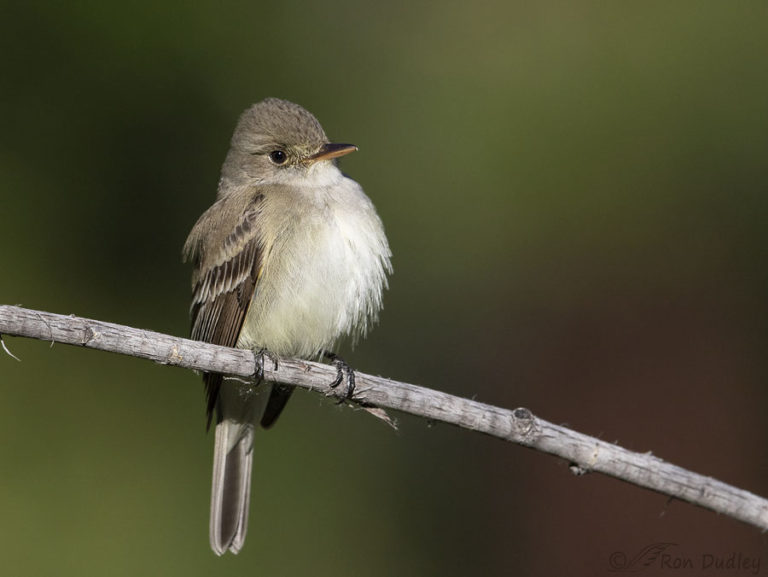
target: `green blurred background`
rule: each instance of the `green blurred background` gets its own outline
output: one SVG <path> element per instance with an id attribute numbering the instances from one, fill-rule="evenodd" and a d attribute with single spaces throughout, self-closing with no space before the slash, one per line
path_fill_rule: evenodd
<path id="1" fill-rule="evenodd" d="M 343 169 L 365 186 L 387 227 L 395 268 L 380 325 L 355 351 L 341 350 L 356 368 L 510 408 L 526 406 L 545 418 L 768 496 L 767 400 L 768 362 L 768 200 L 768 5 L 756 2 L 436 2 L 152 2 L 2 2 L 0 38 L 3 66 L 0 117 L 0 302 L 187 335 L 190 270 L 179 261 L 187 231 L 214 198 L 218 174 L 236 118 L 246 106 L 269 95 L 288 98 L 312 110 L 332 138 L 357 144 L 361 151 L 343 160 Z M 22 339 L 5 338 L 22 363 L 0 354 L 0 575 L 54 575 L 324 575 L 417 576 L 606 574 L 613 551 L 633 555 L 651 542 L 675 542 L 674 555 L 696 557 L 737 552 L 768 562 L 768 537 L 755 529 L 609 478 L 570 475 L 567 463 L 476 434 L 399 415 L 397 433 L 366 414 L 299 391 L 276 428 L 258 438 L 249 537 L 241 555 L 216 558 L 206 543 L 213 436 L 205 434 L 202 383 L 193 373 L 124 357 Z"/>

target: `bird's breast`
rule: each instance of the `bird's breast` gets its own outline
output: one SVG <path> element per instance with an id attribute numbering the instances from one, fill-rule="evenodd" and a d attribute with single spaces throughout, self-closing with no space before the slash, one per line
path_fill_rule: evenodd
<path id="1" fill-rule="evenodd" d="M 244 348 L 266 348 L 280 355 L 313 358 L 323 349 L 330 349 L 342 335 L 363 335 L 379 311 L 389 263 L 389 250 L 381 223 L 370 201 L 354 181 L 345 178 L 342 186 L 320 188 L 309 194 L 305 191 L 287 202 L 266 205 L 268 210 L 279 211 L 272 220 L 281 224 L 266 235 L 274 237 L 268 244 L 263 269 L 237 345 Z"/>

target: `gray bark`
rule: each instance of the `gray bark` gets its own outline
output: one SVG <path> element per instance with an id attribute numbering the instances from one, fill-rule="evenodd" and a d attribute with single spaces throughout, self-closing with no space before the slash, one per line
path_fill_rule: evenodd
<path id="1" fill-rule="evenodd" d="M 308 389 L 362 406 L 381 418 L 388 419 L 382 409 L 393 409 L 434 421 L 447 423 L 509 441 L 566 459 L 575 474 L 599 472 L 711 510 L 768 531 L 768 500 L 709 477 L 697 474 L 661 460 L 650 453 L 637 453 L 538 418 L 525 408 L 509 410 L 454 396 L 420 386 L 356 372 L 356 385 L 352 398 L 346 398 L 347 386 L 330 387 L 337 374 L 335 366 L 294 359 L 279 359 L 278 367 L 266 356 L 263 363 L 264 378 Z M 14 306 L 0 305 L 0 334 L 25 337 L 109 351 L 199 371 L 218 372 L 245 379 L 253 378 L 260 358 L 250 351 L 234 349 L 105 322 L 26 309 Z"/>

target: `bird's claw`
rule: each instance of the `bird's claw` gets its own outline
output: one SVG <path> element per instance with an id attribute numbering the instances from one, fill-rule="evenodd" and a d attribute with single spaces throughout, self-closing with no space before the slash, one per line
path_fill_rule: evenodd
<path id="1" fill-rule="evenodd" d="M 345 399 L 351 399 L 353 396 L 355 388 L 355 372 L 343 359 L 334 353 L 329 351 L 324 351 L 324 356 L 337 368 L 337 374 L 334 380 L 329 386 L 333 389 L 337 388 L 345 379 L 346 375 L 347 388 L 342 401 Z"/>
<path id="2" fill-rule="evenodd" d="M 278 371 L 278 361 L 277 357 L 264 348 L 262 348 L 253 352 L 255 364 L 254 378 L 257 383 L 262 381 L 264 378 L 264 367 L 265 359 L 269 359 L 274 365 L 274 371 Z"/>

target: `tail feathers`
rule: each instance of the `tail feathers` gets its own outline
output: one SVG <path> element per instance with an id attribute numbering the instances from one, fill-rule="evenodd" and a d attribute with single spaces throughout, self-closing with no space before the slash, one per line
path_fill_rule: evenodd
<path id="1" fill-rule="evenodd" d="M 229 550 L 237 554 L 244 544 L 247 529 L 252 462 L 253 425 L 240 423 L 225 419 L 216 425 L 210 524 L 210 545 L 218 556 Z"/>

